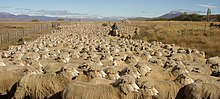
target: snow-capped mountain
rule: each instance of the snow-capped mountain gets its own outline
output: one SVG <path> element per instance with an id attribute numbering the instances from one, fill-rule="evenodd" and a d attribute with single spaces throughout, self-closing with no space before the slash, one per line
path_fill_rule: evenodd
<path id="1" fill-rule="evenodd" d="M 169 19 L 177 17 L 185 13 L 188 14 L 197 14 L 206 13 L 203 11 L 195 11 L 182 9 L 179 9 L 171 11 L 170 12 L 163 15 L 158 18 L 162 18 Z"/>
<path id="2" fill-rule="evenodd" d="M 184 14 L 184 12 L 176 11 L 170 11 L 170 12 L 159 17 L 160 18 L 170 19 L 173 18 L 180 16 L 180 15 Z"/>

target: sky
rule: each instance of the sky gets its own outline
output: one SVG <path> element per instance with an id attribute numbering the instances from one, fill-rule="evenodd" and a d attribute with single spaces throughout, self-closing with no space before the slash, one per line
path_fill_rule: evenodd
<path id="1" fill-rule="evenodd" d="M 220 0 L 0 0 L 0 12 L 6 12 L 14 14 L 40 15 L 51 16 L 67 17 L 80 16 L 113 16 L 134 17 L 157 17 L 167 13 L 174 10 L 184 10 L 197 12 L 204 15 L 208 8 L 210 8 L 214 14 L 220 14 Z"/>

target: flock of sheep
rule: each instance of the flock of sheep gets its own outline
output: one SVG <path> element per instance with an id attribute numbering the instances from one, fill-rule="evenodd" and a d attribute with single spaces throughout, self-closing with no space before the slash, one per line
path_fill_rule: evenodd
<path id="1" fill-rule="evenodd" d="M 173 44 L 164 44 L 160 42 L 151 42 L 151 43 L 141 40 L 134 40 L 130 39 L 125 36 L 119 37 L 107 35 L 111 27 L 105 27 L 100 23 L 88 22 L 86 23 L 79 23 L 66 26 L 62 26 L 48 35 L 42 36 L 35 40 L 30 42 L 26 42 L 22 45 L 16 46 L 12 46 L 6 51 L 0 52 L 0 98 L 5 98 L 22 99 L 26 98 L 35 99 L 45 99 L 49 98 L 53 99 L 57 99 L 61 98 L 66 99 L 146 99 L 150 98 L 167 99 L 192 99 L 203 98 L 220 99 L 220 59 L 218 56 L 207 59 L 205 57 L 205 53 L 194 49 L 180 47 Z M 136 28 L 122 25 L 120 27 L 121 35 L 134 35 Z"/>

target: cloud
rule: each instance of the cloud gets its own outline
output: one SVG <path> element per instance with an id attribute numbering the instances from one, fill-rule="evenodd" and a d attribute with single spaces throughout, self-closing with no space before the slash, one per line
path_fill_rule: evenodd
<path id="1" fill-rule="evenodd" d="M 66 10 L 37 10 L 22 8 L 16 8 L 17 11 L 18 9 L 18 13 L 26 14 L 37 15 L 43 15 L 58 16 L 67 16 L 82 15 L 86 15 L 88 14 L 80 13 L 76 13 L 70 12 Z"/>
<path id="2" fill-rule="evenodd" d="M 21 8 L 17 8 L 14 10 L 18 10 L 29 11 L 33 11 L 31 9 Z"/>
<path id="3" fill-rule="evenodd" d="M 86 15 L 88 14 L 76 13 L 69 12 L 65 10 L 38 10 L 34 12 L 37 14 L 41 14 L 45 15 L 43 14 L 50 15 L 59 15 L 57 16 L 64 15 Z"/>
<path id="4" fill-rule="evenodd" d="M 198 6 L 208 8 L 216 8 L 218 7 L 207 4 L 198 4 Z"/>
<path id="5" fill-rule="evenodd" d="M 146 14 L 158 14 L 158 12 L 153 12 L 141 11 L 141 13 Z"/>
<path id="6" fill-rule="evenodd" d="M 173 11 L 184 12 L 191 14 L 201 14 L 206 13 L 206 11 L 200 10 L 196 10 L 195 12 L 195 10 L 181 9 L 176 9 Z"/>
<path id="7" fill-rule="evenodd" d="M 140 12 L 143 13 L 148 13 L 150 12 L 142 11 Z"/>
<path id="8" fill-rule="evenodd" d="M 11 8 L 12 7 L 6 6 L 0 6 L 0 8 L 5 9 Z"/>

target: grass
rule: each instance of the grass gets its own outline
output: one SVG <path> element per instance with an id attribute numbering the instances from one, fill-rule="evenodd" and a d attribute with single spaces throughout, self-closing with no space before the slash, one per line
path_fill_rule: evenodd
<path id="1" fill-rule="evenodd" d="M 162 42 L 168 44 L 175 44 L 179 46 L 184 47 L 198 49 L 205 52 L 206 53 L 206 57 L 220 56 L 220 28 L 210 27 L 212 28 L 209 27 L 210 23 L 208 22 L 197 22 L 169 21 L 139 21 L 135 21 L 131 23 L 133 24 L 127 24 L 127 25 L 139 27 L 141 29 L 139 35 L 133 37 L 133 39 L 141 39 L 145 40 L 149 42 L 156 41 Z"/>

